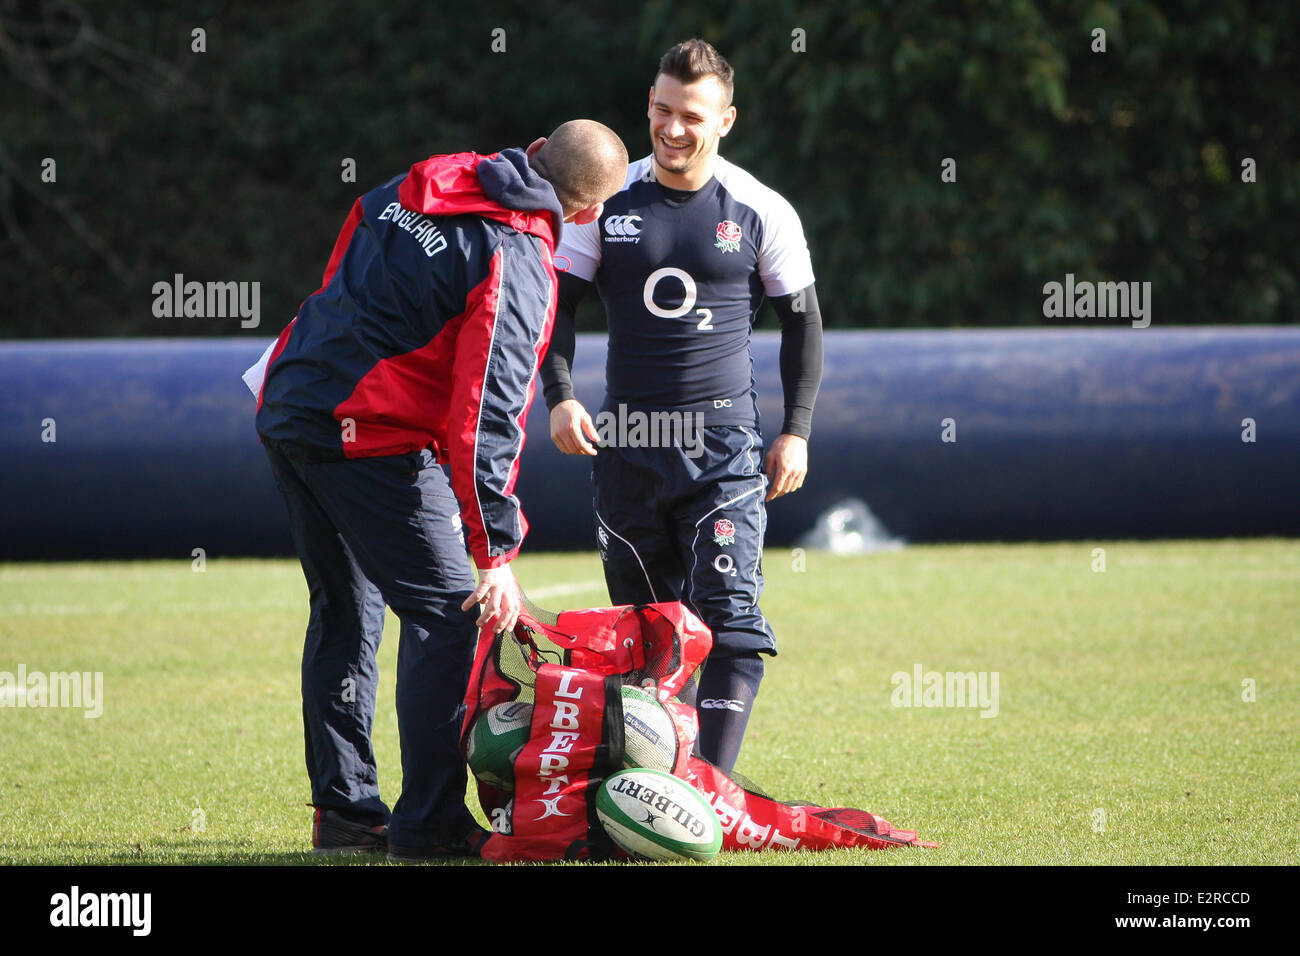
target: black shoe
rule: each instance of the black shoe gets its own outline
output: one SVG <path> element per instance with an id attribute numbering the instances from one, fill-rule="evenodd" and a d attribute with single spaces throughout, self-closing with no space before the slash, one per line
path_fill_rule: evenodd
<path id="1" fill-rule="evenodd" d="M 474 858 L 480 857 L 482 848 L 492 834 L 488 831 L 477 828 L 453 843 L 432 846 L 410 847 L 392 845 L 388 847 L 388 861 L 395 863 L 418 863 L 465 857 Z"/>
<path id="2" fill-rule="evenodd" d="M 338 811 L 317 807 L 315 811 L 312 834 L 313 852 L 317 854 L 354 854 L 386 851 L 388 847 L 387 838 L 388 824 L 378 825 L 356 822 Z"/>

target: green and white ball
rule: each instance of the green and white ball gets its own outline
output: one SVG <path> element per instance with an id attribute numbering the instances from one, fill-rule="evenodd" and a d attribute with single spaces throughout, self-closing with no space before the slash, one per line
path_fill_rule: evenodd
<path id="1" fill-rule="evenodd" d="M 467 748 L 467 762 L 472 772 L 479 781 L 502 790 L 514 790 L 514 761 L 529 740 L 533 708 L 530 704 L 515 701 L 494 705 L 478 718 L 471 728 Z"/>
<path id="2" fill-rule="evenodd" d="M 630 685 L 623 685 L 622 690 L 622 703 L 624 718 L 624 767 L 629 768 L 645 768 L 670 772 L 677 762 L 679 744 L 671 717 L 655 696 Z"/>
<path id="3" fill-rule="evenodd" d="M 634 856 L 651 861 L 693 860 L 705 862 L 720 852 L 723 836 L 719 821 L 713 809 L 701 793 L 683 780 L 665 772 L 647 769 L 633 769 L 611 775 L 602 784 L 596 800 L 597 816 L 606 832 L 617 845 Z"/>

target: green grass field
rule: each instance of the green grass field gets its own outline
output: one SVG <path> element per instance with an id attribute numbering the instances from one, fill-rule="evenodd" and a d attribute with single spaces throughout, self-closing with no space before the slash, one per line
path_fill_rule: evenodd
<path id="1" fill-rule="evenodd" d="M 764 608 L 778 632 L 783 654 L 771 664 L 738 768 L 776 797 L 866 808 L 940 843 L 939 849 L 781 854 L 724 854 L 713 865 L 1168 864 L 1297 864 L 1300 856 L 1300 541 L 1141 542 L 921 547 L 851 558 L 768 549 Z M 103 714 L 89 719 L 79 709 L 19 707 L 12 691 L 0 707 L 0 864 L 309 863 L 309 814 L 297 674 L 307 593 L 296 561 L 210 559 L 199 574 L 187 559 L 170 562 L 0 565 L 0 672 L 103 672 Z M 520 580 L 539 603 L 554 608 L 604 604 L 598 558 L 584 555 L 528 555 L 517 564 Z M 998 673 L 997 716 L 982 717 L 979 707 L 895 707 L 894 673 L 923 671 Z M 375 737 L 384 797 L 396 799 L 400 778 L 392 688 L 398 634 L 390 616 Z M 1105 571 L 1095 571 L 1095 548 L 1104 548 Z"/>

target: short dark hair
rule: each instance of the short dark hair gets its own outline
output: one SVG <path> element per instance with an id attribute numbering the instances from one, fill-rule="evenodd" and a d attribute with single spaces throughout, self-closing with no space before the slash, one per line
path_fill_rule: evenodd
<path id="1" fill-rule="evenodd" d="M 661 56 L 655 80 L 661 75 L 670 76 L 685 84 L 711 76 L 716 77 L 721 85 L 725 95 L 725 106 L 731 106 L 734 88 L 734 70 L 712 45 L 698 37 L 678 43 Z"/>

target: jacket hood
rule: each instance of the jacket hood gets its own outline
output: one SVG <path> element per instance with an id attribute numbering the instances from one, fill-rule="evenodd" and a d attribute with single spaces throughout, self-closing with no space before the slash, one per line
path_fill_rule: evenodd
<path id="1" fill-rule="evenodd" d="M 505 223 L 518 231 L 534 234 L 554 245 L 559 242 L 563 213 L 553 187 L 530 167 L 524 149 L 512 148 L 486 156 L 470 152 L 434 156 L 413 165 L 399 188 L 399 200 L 403 207 L 430 215 L 475 214 Z"/>

